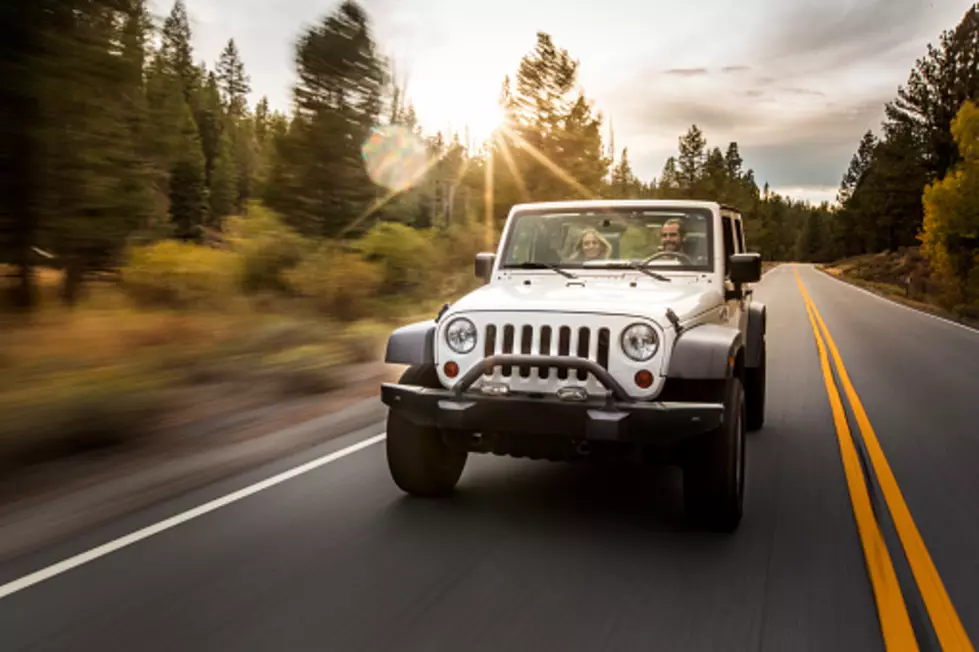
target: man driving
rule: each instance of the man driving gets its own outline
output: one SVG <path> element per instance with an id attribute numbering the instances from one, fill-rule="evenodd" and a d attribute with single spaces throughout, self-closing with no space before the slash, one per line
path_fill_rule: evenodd
<path id="1" fill-rule="evenodd" d="M 684 231 L 682 221 L 676 218 L 671 218 L 665 222 L 661 228 L 659 250 L 664 251 L 680 253 L 684 253 L 683 248 Z"/>

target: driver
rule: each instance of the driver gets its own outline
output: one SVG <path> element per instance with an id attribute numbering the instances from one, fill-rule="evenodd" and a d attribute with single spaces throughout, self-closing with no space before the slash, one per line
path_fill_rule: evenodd
<path id="1" fill-rule="evenodd" d="M 685 253 L 683 245 L 685 234 L 682 221 L 676 218 L 671 218 L 665 222 L 661 228 L 659 251 L 681 253 Z"/>

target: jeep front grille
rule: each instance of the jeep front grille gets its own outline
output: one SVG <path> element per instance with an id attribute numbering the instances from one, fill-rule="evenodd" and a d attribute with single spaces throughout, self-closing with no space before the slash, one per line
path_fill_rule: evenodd
<path id="1" fill-rule="evenodd" d="M 519 325 L 507 324 L 500 326 L 491 323 L 485 328 L 484 353 L 486 357 L 498 354 L 523 354 L 549 356 L 572 356 L 591 360 L 608 370 L 610 330 L 602 326 L 595 334 L 590 327 L 573 328 L 565 325 L 557 326 L 544 325 L 536 328 L 531 325 Z M 537 368 L 538 378 L 546 379 L 556 372 L 557 379 L 566 380 L 570 374 L 575 374 L 579 381 L 587 380 L 589 374 L 583 370 L 556 369 L 552 367 Z M 521 378 L 531 378 L 532 368 L 527 365 L 522 365 L 516 370 Z M 514 371 L 511 365 L 503 365 L 501 371 L 504 377 L 512 377 Z M 486 376 L 493 375 L 494 370 L 489 370 Z"/>

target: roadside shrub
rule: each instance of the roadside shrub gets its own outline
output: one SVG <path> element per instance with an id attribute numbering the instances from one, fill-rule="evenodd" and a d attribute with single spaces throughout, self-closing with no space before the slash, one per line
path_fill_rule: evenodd
<path id="1" fill-rule="evenodd" d="M 330 315 L 341 321 L 353 321 L 370 315 L 373 307 L 372 300 L 384 280 L 384 269 L 365 260 L 357 253 L 346 251 L 335 245 L 326 244 L 307 257 L 294 268 L 287 271 L 284 276 L 293 292 L 310 300 L 317 310 Z"/>
<path id="2" fill-rule="evenodd" d="M 383 271 L 383 282 L 381 290 L 385 295 L 398 294 L 420 294 L 430 287 L 433 281 L 437 280 L 440 271 L 437 262 L 445 257 L 447 252 L 436 247 L 432 231 L 424 231 L 402 224 L 390 222 L 380 222 L 358 241 L 353 246 L 361 252 L 366 260 L 378 264 Z"/>
<path id="3" fill-rule="evenodd" d="M 447 273 L 471 272 L 476 254 L 492 250 L 492 243 L 486 244 L 486 228 L 478 223 L 453 224 L 439 233 L 434 243 L 443 263 L 443 271 Z"/>
<path id="4" fill-rule="evenodd" d="M 240 283 L 240 267 L 238 257 L 233 253 L 172 240 L 131 249 L 121 275 L 122 286 L 131 300 L 143 307 L 190 308 L 225 308 L 237 293 Z"/>
<path id="5" fill-rule="evenodd" d="M 226 225 L 230 241 L 241 262 L 241 281 L 244 292 L 251 294 L 267 291 L 280 292 L 287 290 L 287 284 L 283 277 L 283 272 L 299 263 L 303 256 L 311 247 L 300 235 L 283 223 L 277 215 L 258 203 L 250 203 L 245 215 L 229 218 Z"/>

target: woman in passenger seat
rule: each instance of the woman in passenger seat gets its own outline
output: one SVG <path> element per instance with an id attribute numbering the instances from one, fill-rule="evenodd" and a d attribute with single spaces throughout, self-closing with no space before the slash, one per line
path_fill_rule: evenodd
<path id="1" fill-rule="evenodd" d="M 582 233 L 577 242 L 574 246 L 569 260 L 577 262 L 582 262 L 592 260 L 607 259 L 611 253 L 612 249 L 611 245 L 598 231 L 593 228 L 587 228 Z"/>

